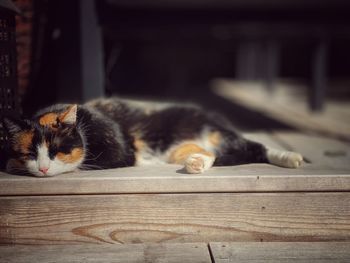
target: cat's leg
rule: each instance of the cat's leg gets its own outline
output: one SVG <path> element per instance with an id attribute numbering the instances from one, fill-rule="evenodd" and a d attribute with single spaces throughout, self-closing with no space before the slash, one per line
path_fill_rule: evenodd
<path id="1" fill-rule="evenodd" d="M 189 156 L 186 160 L 184 165 L 187 172 L 193 174 L 203 173 L 205 171 L 212 167 L 215 160 L 215 159 L 214 155 L 209 155 L 201 153 L 194 153 Z"/>
<path id="2" fill-rule="evenodd" d="M 214 166 L 220 166 L 235 165 L 253 163 L 268 163 L 279 166 L 289 168 L 297 168 L 302 164 L 303 158 L 299 153 L 287 151 L 283 151 L 270 148 L 266 147 L 262 144 L 237 137 L 234 141 L 230 141 L 226 147 L 221 150 L 221 154 L 218 155 L 215 161 Z"/>
<path id="3" fill-rule="evenodd" d="M 21 161 L 14 159 L 10 159 L 7 161 L 6 168 L 6 172 L 13 174 L 23 174 L 27 173 L 27 170 L 23 163 Z"/>
<path id="4" fill-rule="evenodd" d="M 186 143 L 177 146 L 172 149 L 169 154 L 168 162 L 170 163 L 183 164 L 186 171 L 192 174 L 197 174 L 202 173 L 212 167 L 215 160 L 215 155 L 208 151 L 193 143 Z"/>
<path id="5" fill-rule="evenodd" d="M 295 152 L 285 151 L 278 150 L 270 148 L 267 148 L 266 153 L 269 163 L 279 166 L 289 168 L 297 168 L 302 165 L 303 158 L 301 154 Z"/>

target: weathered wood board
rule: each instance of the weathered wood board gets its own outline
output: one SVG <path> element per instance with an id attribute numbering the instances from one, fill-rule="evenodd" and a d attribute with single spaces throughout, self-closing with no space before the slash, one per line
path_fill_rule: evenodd
<path id="1" fill-rule="evenodd" d="M 350 172 L 346 169 L 342 170 L 326 169 L 316 169 L 313 165 L 305 164 L 299 169 L 287 169 L 265 164 L 252 164 L 230 167 L 215 167 L 201 175 L 194 175 L 175 173 L 178 168 L 168 165 L 142 168 L 138 167 L 96 171 L 81 172 L 46 178 L 41 178 L 6 175 L 0 175 L 0 195 L 5 196 L 47 195 L 88 194 L 153 193 L 195 193 L 218 192 L 260 192 L 283 191 L 350 191 Z"/>
<path id="2" fill-rule="evenodd" d="M 209 263 L 213 262 L 218 263 L 241 262 L 239 263 L 262 262 L 280 262 L 284 263 L 299 262 L 311 263 L 340 262 L 349 262 L 350 256 L 350 242 L 250 242 L 216 243 L 215 242 L 208 245 L 204 243 L 165 243 L 157 244 L 153 243 L 141 244 L 132 244 L 122 245 L 118 244 L 92 245 L 62 245 L 50 246 L 46 245 L 30 246 L 19 245 L 13 246 L 0 246 L 0 262 L 15 263 L 24 263 L 33 262 L 37 263 L 84 262 L 111 263 L 155 263 L 159 262 L 174 263 Z M 209 248 L 212 255 L 212 260 L 209 254 Z"/>
<path id="3" fill-rule="evenodd" d="M 173 263 L 183 263 L 187 262 L 196 263 L 211 263 L 210 257 L 207 244 L 202 243 L 180 244 L 164 244 L 140 244 L 118 245 L 82 245 L 64 246 L 60 245 L 54 246 L 0 246 L 0 262 L 13 263 L 82 263 L 80 262 L 89 263 L 154 263 L 160 262 Z"/>
<path id="4" fill-rule="evenodd" d="M 184 173 L 179 165 L 162 165 L 143 167 L 136 167 L 94 171 L 83 171 L 61 175 L 50 178 L 38 178 L 27 176 L 17 176 L 0 173 L 0 195 L 6 196 L 31 195 L 87 194 L 154 193 L 195 193 L 218 192 L 260 192 L 283 191 L 350 191 L 350 145 L 322 137 L 305 135 L 293 133 L 273 133 L 269 134 L 264 133 L 252 134 L 246 134 L 247 138 L 261 142 L 271 147 L 279 149 L 295 150 L 303 154 L 312 163 L 304 163 L 300 169 L 286 169 L 267 164 L 254 164 L 226 167 L 215 167 L 200 175 L 192 175 Z"/>
<path id="5" fill-rule="evenodd" d="M 273 93 L 269 92 L 264 86 L 262 82 L 246 82 L 223 79 L 219 79 L 213 82 L 213 91 L 220 96 L 249 109 L 263 114 L 269 117 L 296 128 L 303 132 L 311 132 L 323 134 L 350 141 L 350 125 L 349 121 L 350 113 L 350 104 L 347 102 L 335 101 L 337 102 L 328 101 L 324 111 L 321 113 L 310 112 L 308 108 L 307 87 L 301 88 L 295 86 L 285 85 L 278 83 Z"/>
<path id="6" fill-rule="evenodd" d="M 244 243 L 238 242 L 234 243 L 210 243 L 210 248 L 215 263 L 228 263 L 232 262 L 249 263 L 263 263 L 267 262 L 272 263 L 318 263 L 339 262 L 348 263 L 350 260 L 350 242 L 248 242 Z"/>
<path id="7" fill-rule="evenodd" d="M 233 193 L 229 194 L 219 193 L 197 194 L 89 195 L 13 197 L 1 197 L 0 202 L 0 244 L 61 244 L 171 242 L 268 241 L 350 241 L 350 193 Z"/>

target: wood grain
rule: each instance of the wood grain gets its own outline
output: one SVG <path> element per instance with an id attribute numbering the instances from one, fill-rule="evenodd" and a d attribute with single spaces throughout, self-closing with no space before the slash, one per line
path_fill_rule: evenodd
<path id="1" fill-rule="evenodd" d="M 263 263 L 267 262 L 272 263 L 290 263 L 294 262 L 303 263 L 311 263 L 342 262 L 347 263 L 350 259 L 350 242 L 248 242 L 244 243 L 238 242 L 233 243 L 210 243 L 210 247 L 215 263 L 228 263 L 232 262 L 249 263 Z"/>
<path id="2" fill-rule="evenodd" d="M 211 263 L 211 261 L 207 245 L 202 243 L 180 244 L 167 244 L 140 244 L 118 245 L 80 245 L 66 246 L 62 245 L 52 246 L 0 246 L 0 262 L 15 263 L 27 263 L 31 262 L 40 263 L 76 263 L 80 262 L 89 263 L 156 263 L 158 262 L 175 263 L 189 262 L 194 263 Z"/>
<path id="3" fill-rule="evenodd" d="M 70 244 L 93 243 L 133 243 L 156 242 L 189 242 L 242 241 L 350 241 L 350 193 L 255 193 L 226 194 L 215 193 L 211 194 L 163 194 L 135 195 L 53 196 L 11 197 L 1 197 L 0 202 L 0 244 Z"/>

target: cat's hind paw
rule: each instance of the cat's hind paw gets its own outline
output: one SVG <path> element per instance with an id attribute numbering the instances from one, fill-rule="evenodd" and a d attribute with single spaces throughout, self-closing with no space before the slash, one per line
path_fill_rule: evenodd
<path id="1" fill-rule="evenodd" d="M 192 154 L 186 159 L 185 164 L 185 170 L 189 173 L 194 174 L 198 174 L 202 173 L 210 168 L 213 164 L 215 159 L 213 156 L 209 156 L 202 154 Z"/>
<path id="2" fill-rule="evenodd" d="M 300 167 L 303 161 L 303 158 L 301 154 L 294 152 L 287 151 L 283 151 L 272 149 L 268 149 L 267 154 L 268 159 L 271 164 L 277 165 L 282 167 L 291 168 L 296 168 Z"/>
<path id="3" fill-rule="evenodd" d="M 289 155 L 288 159 L 287 164 L 289 168 L 296 168 L 300 167 L 303 161 L 303 158 L 301 154 L 294 152 L 289 152 Z"/>

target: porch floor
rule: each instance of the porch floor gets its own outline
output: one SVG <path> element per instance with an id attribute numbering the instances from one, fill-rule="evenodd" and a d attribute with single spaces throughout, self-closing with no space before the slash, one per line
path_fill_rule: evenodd
<path id="1" fill-rule="evenodd" d="M 347 143 L 319 136 L 288 132 L 251 133 L 244 136 L 275 148 L 298 151 L 304 156 L 306 161 L 300 169 L 287 169 L 265 164 L 254 164 L 229 167 L 215 167 L 201 175 L 186 175 L 180 166 L 172 165 L 127 168 L 97 171 L 84 171 L 47 178 L 38 178 L 0 173 L 0 245 L 0 262 L 81 262 L 82 257 L 84 262 L 235 262 L 267 262 L 308 262 L 350 262 L 350 147 Z"/>

